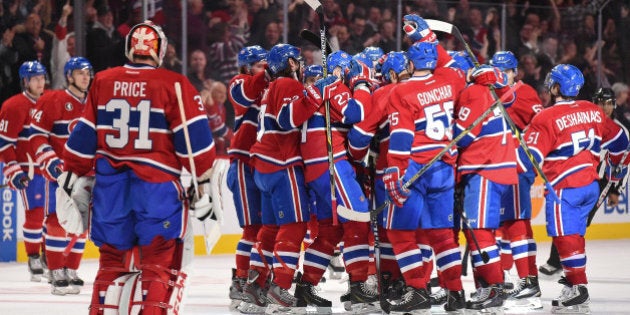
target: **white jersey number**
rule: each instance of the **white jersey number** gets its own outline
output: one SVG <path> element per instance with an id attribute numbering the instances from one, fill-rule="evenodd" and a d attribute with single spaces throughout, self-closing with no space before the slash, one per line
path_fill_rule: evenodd
<path id="1" fill-rule="evenodd" d="M 424 113 L 427 121 L 426 128 L 425 132 L 428 138 L 439 141 L 444 140 L 445 136 L 448 140 L 452 140 L 452 128 L 451 130 L 453 107 L 453 101 L 447 101 L 441 106 L 438 104 L 431 105 L 424 107 Z M 443 120 L 435 119 L 441 116 L 446 116 L 448 126 L 445 125 Z"/>
<path id="2" fill-rule="evenodd" d="M 573 155 L 575 156 L 580 152 L 584 150 L 589 150 L 593 147 L 595 139 L 594 130 L 592 128 L 587 131 L 589 132 L 582 131 L 572 132 L 571 136 L 573 147 Z"/>
<path id="3" fill-rule="evenodd" d="M 152 141 L 149 137 L 150 100 L 141 100 L 136 107 L 132 107 L 127 100 L 121 99 L 115 99 L 109 101 L 105 106 L 105 111 L 113 113 L 119 110 L 119 117 L 112 120 L 112 126 L 114 130 L 118 131 L 118 136 L 111 134 L 106 134 L 105 141 L 109 147 L 119 149 L 125 147 L 128 143 L 130 130 L 137 130 L 139 136 L 134 141 L 134 149 L 145 150 L 151 149 L 152 145 Z M 137 111 L 139 118 L 137 122 L 138 126 L 134 126 L 130 125 L 130 119 L 131 113 Z"/>

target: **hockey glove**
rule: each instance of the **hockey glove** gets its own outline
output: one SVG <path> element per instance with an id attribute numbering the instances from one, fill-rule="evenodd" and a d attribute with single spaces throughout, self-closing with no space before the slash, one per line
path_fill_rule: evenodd
<path id="1" fill-rule="evenodd" d="M 313 86 L 315 87 L 321 96 L 324 101 L 327 100 L 331 99 L 332 92 L 336 87 L 336 83 L 339 81 L 337 77 L 330 75 L 330 76 L 320 79 L 315 82 Z"/>
<path id="2" fill-rule="evenodd" d="M 4 177 L 7 179 L 7 183 L 10 188 L 16 190 L 21 190 L 27 188 L 29 179 L 27 175 L 18 164 L 17 162 L 13 161 L 5 165 L 3 172 Z"/>
<path id="3" fill-rule="evenodd" d="M 91 202 L 91 194 L 94 181 L 94 177 L 84 177 L 78 178 L 75 174 L 68 172 L 63 172 L 58 178 L 59 185 L 55 193 L 56 199 L 56 211 L 59 223 L 67 233 L 74 234 L 80 234 L 84 233 L 88 226 L 89 210 L 89 206 Z"/>
<path id="4" fill-rule="evenodd" d="M 370 68 L 366 65 L 354 59 L 350 61 L 350 67 L 346 77 L 347 83 L 348 81 L 348 86 L 352 91 L 356 88 L 358 84 L 364 84 L 369 86 L 372 81 L 371 72 Z"/>
<path id="5" fill-rule="evenodd" d="M 483 65 L 474 68 L 471 74 L 472 81 L 476 84 L 483 85 L 491 85 L 498 89 L 508 86 L 508 79 L 506 75 L 498 68 L 487 65 Z"/>
<path id="6" fill-rule="evenodd" d="M 63 171 L 63 163 L 57 156 L 52 147 L 48 146 L 38 151 L 36 158 L 36 161 L 40 166 L 44 176 L 48 181 L 56 182 L 58 177 Z"/>
<path id="7" fill-rule="evenodd" d="M 213 209 L 212 198 L 205 192 L 200 198 L 199 195 L 195 193 L 193 196 L 193 200 L 190 207 L 194 215 L 199 221 L 203 221 L 209 217 L 213 216 Z M 215 219 L 214 216 L 210 219 Z"/>
<path id="8" fill-rule="evenodd" d="M 410 195 L 410 190 L 404 188 L 403 185 L 402 178 L 399 173 L 399 169 L 396 167 L 388 167 L 385 171 L 383 178 L 384 183 L 390 199 L 397 207 L 402 207 L 404 203 Z"/>
<path id="9" fill-rule="evenodd" d="M 429 27 L 425 20 L 419 16 L 415 14 L 408 14 L 403 17 L 403 30 L 412 41 L 415 42 L 421 41 L 422 42 L 437 42 L 437 38 L 435 34 Z"/>

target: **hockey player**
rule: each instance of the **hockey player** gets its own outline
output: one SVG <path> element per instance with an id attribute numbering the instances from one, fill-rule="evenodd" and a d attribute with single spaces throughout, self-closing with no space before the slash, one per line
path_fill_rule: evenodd
<path id="1" fill-rule="evenodd" d="M 546 195 L 546 210 L 547 232 L 558 250 L 565 275 L 560 281 L 563 286 L 560 296 L 552 300 L 552 313 L 590 313 L 589 304 L 589 295 L 587 287 L 585 244 L 584 236 L 589 213 L 598 199 L 599 190 L 596 166 L 599 162 L 600 149 L 608 149 L 607 169 L 613 170 L 620 166 L 623 170 L 627 165 L 618 165 L 628 145 L 627 135 L 620 126 L 614 123 L 600 108 L 588 101 L 576 101 L 575 98 L 584 83 L 584 77 L 579 69 L 569 64 L 561 64 L 554 67 L 547 76 L 545 84 L 554 98 L 555 104 L 536 115 L 526 130 L 525 138 L 536 160 L 543 165 L 543 171 L 549 179 L 561 203 L 556 203 L 550 195 Z M 616 172 L 611 171 L 607 175 L 610 180 L 617 181 L 624 175 L 624 171 Z"/>
<path id="2" fill-rule="evenodd" d="M 88 226 L 80 217 L 90 210 L 76 201 L 91 200 L 90 235 L 100 252 L 99 267 L 94 283 L 89 314 L 104 314 L 106 309 L 118 309 L 120 305 L 135 305 L 142 308 L 142 314 L 156 314 L 177 313 L 183 289 L 188 253 L 182 239 L 187 229 L 188 203 L 179 177 L 183 166 L 200 182 L 210 176 L 210 169 L 215 157 L 215 149 L 201 97 L 185 76 L 160 68 L 167 46 L 167 39 L 161 29 L 148 20 L 132 27 L 126 39 L 125 54 L 131 63 L 99 72 L 94 79 L 83 114 L 66 143 L 64 154 L 65 171 L 59 181 L 66 191 L 70 191 L 79 211 L 73 217 L 78 230 Z M 139 279 L 138 290 L 142 296 L 120 294 L 119 285 Z M 209 201 L 200 199 L 195 202 L 195 217 L 202 218 L 211 212 Z M 93 168 L 96 173 L 91 185 L 88 177 Z M 136 245 L 139 249 L 137 257 L 130 252 Z"/>
<path id="3" fill-rule="evenodd" d="M 73 57 L 66 62 L 64 69 L 67 85 L 67 89 L 49 91 L 38 100 L 31 118 L 31 127 L 30 143 L 42 173 L 46 179 L 45 208 L 46 257 L 50 272 L 50 279 L 52 287 L 52 293 L 57 295 L 78 294 L 83 283 L 77 274 L 85 244 L 86 234 L 70 236 L 60 224 L 56 211 L 56 198 L 55 193 L 58 186 L 57 180 L 63 169 L 63 148 L 70 133 L 84 109 L 86 97 L 93 74 L 92 66 L 88 60 L 82 57 Z M 78 237 L 66 258 L 63 253 L 71 237 Z"/>
<path id="4" fill-rule="evenodd" d="M 45 181 L 37 165 L 29 165 L 27 155 L 32 154 L 31 147 L 28 139 L 30 132 L 30 117 L 36 102 L 44 92 L 46 77 L 46 69 L 42 64 L 36 61 L 27 61 L 21 65 L 18 72 L 23 92 L 10 98 L 3 103 L 0 112 L 0 160 L 5 163 L 3 173 L 9 187 L 19 191 L 24 205 L 25 213 L 25 221 L 23 227 L 23 234 L 26 253 L 28 257 L 28 268 L 31 275 L 31 281 L 39 282 L 44 273 L 46 267 L 44 262 L 45 256 L 41 255 L 44 251 L 42 232 L 44 217 L 44 189 Z M 27 178 L 28 167 L 34 168 L 34 178 Z"/>
<path id="5" fill-rule="evenodd" d="M 422 256 L 417 244 L 418 227 L 424 229 L 430 244 L 435 250 L 439 268 L 442 272 L 449 294 L 446 311 L 456 311 L 464 308 L 464 295 L 461 280 L 461 258 L 453 231 L 454 224 L 452 207 L 455 181 L 453 165 L 455 161 L 454 150 L 430 166 L 427 172 L 408 189 L 401 186 L 450 142 L 453 106 L 465 84 L 462 74 L 450 68 L 436 68 L 438 56 L 436 43 L 418 42 L 411 46 L 407 52 L 412 68 L 413 76 L 406 82 L 400 84 L 390 93 L 389 119 L 391 132 L 388 156 L 388 167 L 383 178 L 387 191 L 395 207 L 388 209 L 385 219 L 385 227 L 407 286 L 407 291 L 401 302 L 391 307 L 391 312 L 396 314 L 431 309 L 426 279 L 422 265 Z"/>
<path id="6" fill-rule="evenodd" d="M 614 110 L 616 103 L 615 94 L 613 90 L 609 88 L 600 88 L 595 94 L 592 99 L 592 102 L 600 107 L 606 115 L 615 121 L 618 125 L 622 124 L 615 117 Z M 539 271 L 550 276 L 562 271 L 562 268 L 557 248 L 552 244 L 550 250 L 549 257 L 544 265 L 539 268 Z M 619 202 L 619 198 L 620 194 L 619 189 L 620 185 L 611 185 L 609 189 L 609 194 L 607 197 L 607 205 L 610 207 L 615 207 Z M 598 174 L 602 177 L 599 181 L 600 191 L 605 187 L 609 180 L 603 175 L 605 164 L 600 161 L 598 168 Z M 594 216 L 598 209 L 596 204 L 588 215 L 587 228 L 590 224 Z"/>
<path id="7" fill-rule="evenodd" d="M 518 273 L 519 280 L 514 289 L 507 292 L 508 298 L 506 306 L 512 305 L 515 300 L 531 299 L 529 307 L 534 308 L 541 308 L 540 298 L 540 289 L 538 283 L 538 272 L 536 264 L 536 247 L 531 226 L 531 214 L 532 210 L 530 190 L 535 178 L 535 174 L 531 163 L 524 154 L 517 155 L 525 158 L 519 160 L 519 183 L 510 188 L 503 202 L 503 211 L 501 215 L 501 260 L 504 270 L 509 270 L 514 262 Z M 534 116 L 543 109 L 541 102 L 534 88 L 525 84 L 518 89 L 513 102 L 505 105 L 507 112 L 519 130 L 524 130 Z M 496 67 L 503 71 L 507 77 L 509 87 L 514 85 L 517 73 L 518 61 L 511 51 L 500 51 L 495 53 L 490 62 L 491 65 Z M 514 139 L 517 150 L 521 150 L 517 139 Z"/>
<path id="8" fill-rule="evenodd" d="M 254 168 L 254 180 L 261 193 L 262 227 L 258 235 L 263 251 L 273 252 L 273 278 L 266 296 L 268 302 L 267 313 L 296 311 L 297 299 L 288 292 L 297 266 L 300 253 L 300 247 L 306 232 L 306 221 L 310 218 L 308 200 L 305 186 L 302 161 L 299 151 L 300 133 L 299 127 L 318 110 L 325 100 L 330 97 L 330 86 L 336 81 L 332 77 L 319 80 L 312 86 L 304 88 L 301 82 L 300 50 L 289 44 L 277 44 L 268 52 L 267 59 L 270 72 L 275 77 L 262 97 L 257 137 L 257 141 L 251 148 L 252 164 Z M 268 269 L 250 264 L 250 274 L 244 292 L 256 298 L 255 303 L 262 307 L 265 303 L 262 292 L 268 273 Z"/>
<path id="9" fill-rule="evenodd" d="M 382 65 L 382 76 L 387 85 L 382 86 L 375 91 L 372 96 L 372 106 L 363 121 L 353 125 L 348 135 L 348 151 L 356 163 L 362 163 L 370 150 L 369 154 L 377 155 L 375 165 L 367 167 L 374 167 L 374 196 L 376 204 L 380 205 L 386 201 L 387 195 L 382 178 L 387 165 L 387 152 L 389 144 L 389 132 L 388 107 L 390 91 L 399 83 L 405 81 L 410 77 L 408 57 L 402 52 L 389 52 Z M 380 257 L 375 259 L 380 259 L 381 273 L 381 292 L 387 292 L 392 293 L 403 287 L 400 270 L 386 232 L 382 227 L 383 217 L 382 211 L 378 219 L 379 225 Z M 387 294 L 385 298 L 395 300 L 399 298 L 399 294 Z M 377 143 L 370 149 L 374 137 Z"/>
<path id="10" fill-rule="evenodd" d="M 262 94 L 268 83 L 265 73 L 267 51 L 259 46 L 249 46 L 242 49 L 238 55 L 238 62 L 240 74 L 231 79 L 229 86 L 228 97 L 235 111 L 235 118 L 234 135 L 228 151 L 230 158 L 230 165 L 227 175 L 227 182 L 233 197 L 239 224 L 243 230 L 242 236 L 237 245 L 236 252 L 236 269 L 233 269 L 232 282 L 230 289 L 231 308 L 238 306 L 242 300 L 241 293 L 247 279 L 252 249 L 261 226 L 261 215 L 260 192 L 254 183 L 253 170 L 250 164 L 250 148 L 255 143 L 260 102 Z M 261 264 L 262 259 L 257 250 L 252 253 Z"/>
<path id="11" fill-rule="evenodd" d="M 501 202 L 509 186 L 518 183 L 515 148 L 511 132 L 500 111 L 496 109 L 458 142 L 459 152 L 457 164 L 458 182 L 463 188 L 463 209 L 468 220 L 462 223 L 471 255 L 475 279 L 479 285 L 475 298 L 467 302 L 467 308 L 478 311 L 500 308 L 503 304 L 503 274 L 499 259 L 499 253 L 493 231 L 499 227 Z M 494 103 L 488 85 L 494 85 L 500 96 L 507 84 L 506 76 L 497 68 L 484 65 L 472 70 L 473 84 L 468 86 L 461 94 L 455 109 L 456 116 L 453 136 L 457 136 Z M 472 237 L 473 232 L 478 242 L 478 248 Z M 484 262 L 482 258 L 487 255 L 489 260 Z"/>
<path id="12" fill-rule="evenodd" d="M 332 303 L 316 295 L 313 289 L 325 271 L 333 255 L 336 244 L 342 239 L 346 271 L 349 275 L 349 291 L 340 298 L 347 310 L 366 312 L 377 310 L 371 303 L 377 301 L 377 294 L 366 285 L 369 266 L 369 248 L 368 243 L 369 225 L 365 222 L 353 222 L 339 216 L 340 225 L 334 225 L 326 146 L 321 145 L 326 141 L 324 112 L 320 109 L 303 126 L 303 133 L 300 149 L 305 165 L 305 179 L 310 189 L 315 193 L 318 225 L 318 235 L 311 246 L 305 251 L 304 262 L 304 274 L 296 289 L 296 295 L 299 303 L 302 298 L 308 303 L 323 307 L 330 307 Z M 354 60 L 344 51 L 337 51 L 327 57 L 328 72 L 339 78 L 331 88 L 331 97 L 332 145 L 334 160 L 336 197 L 338 204 L 362 212 L 367 212 L 368 204 L 359 184 L 353 179 L 356 177 L 351 165 L 347 160 L 345 144 L 348 125 L 359 122 L 363 119 L 365 111 L 371 108 L 371 94 L 369 86 L 371 76 L 369 67 L 361 62 Z M 348 86 L 342 84 L 342 80 L 346 81 Z"/>

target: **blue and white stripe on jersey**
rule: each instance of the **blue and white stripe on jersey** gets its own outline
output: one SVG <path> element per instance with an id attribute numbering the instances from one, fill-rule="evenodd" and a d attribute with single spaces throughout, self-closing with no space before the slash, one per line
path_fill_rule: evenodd
<path id="1" fill-rule="evenodd" d="M 414 132 L 409 130 L 403 129 L 396 129 L 391 132 L 390 137 L 389 149 L 388 154 L 395 155 L 401 155 L 405 156 L 410 154 L 414 138 Z"/>
<path id="2" fill-rule="evenodd" d="M 256 99 L 251 99 L 246 96 L 244 89 L 244 79 L 236 79 L 230 88 L 230 96 L 231 94 L 233 100 L 236 104 L 237 105 L 243 107 L 247 107 L 251 105 L 255 100 Z"/>
<path id="3" fill-rule="evenodd" d="M 235 132 L 239 130 L 240 126 L 243 124 L 249 124 L 255 127 L 258 127 L 258 123 L 259 107 L 257 106 L 252 105 L 246 112 L 245 114 L 241 115 L 235 117 L 234 130 Z"/>
<path id="4" fill-rule="evenodd" d="M 77 137 L 73 137 L 69 138 L 65 145 L 65 150 L 67 150 L 73 154 L 82 158 L 89 159 L 94 158 L 96 150 L 97 144 L 97 138 L 95 126 L 91 122 L 84 118 L 80 118 L 78 122 L 73 131 L 75 131 L 79 134 L 81 134 L 81 138 Z"/>

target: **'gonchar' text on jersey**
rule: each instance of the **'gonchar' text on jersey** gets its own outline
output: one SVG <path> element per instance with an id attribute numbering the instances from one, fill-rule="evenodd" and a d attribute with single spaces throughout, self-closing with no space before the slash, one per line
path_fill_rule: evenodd
<path id="1" fill-rule="evenodd" d="M 441 87 L 417 94 L 418 99 L 422 105 L 435 104 L 446 98 L 451 98 L 452 94 L 451 85 L 446 85 Z"/>
<path id="2" fill-rule="evenodd" d="M 591 110 L 592 111 L 571 113 L 563 116 L 556 120 L 556 124 L 561 131 L 566 128 L 579 124 L 586 124 L 594 122 L 599 123 L 602 121 L 599 111 L 595 111 Z"/>
<path id="3" fill-rule="evenodd" d="M 114 81 L 114 97 L 146 97 L 145 93 L 146 89 L 147 82 L 128 82 Z"/>

